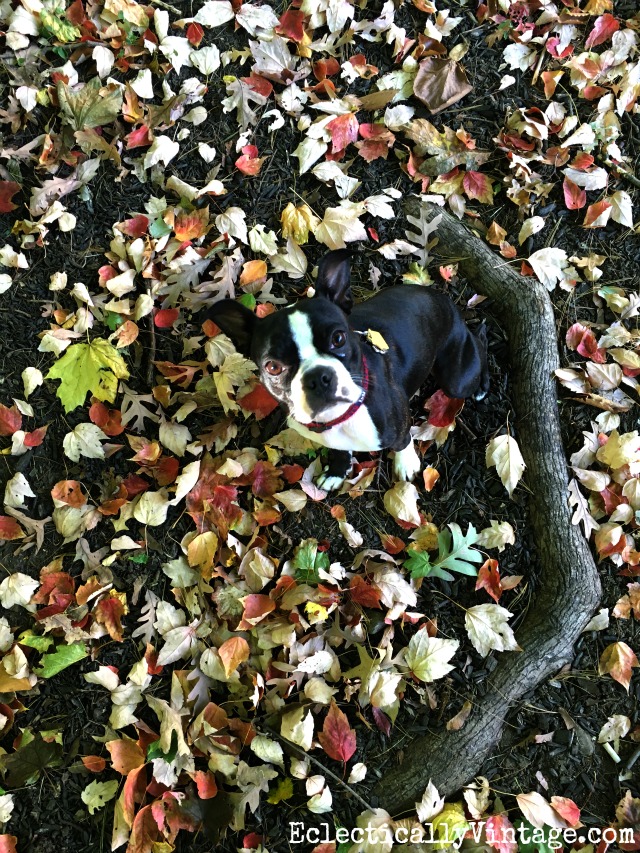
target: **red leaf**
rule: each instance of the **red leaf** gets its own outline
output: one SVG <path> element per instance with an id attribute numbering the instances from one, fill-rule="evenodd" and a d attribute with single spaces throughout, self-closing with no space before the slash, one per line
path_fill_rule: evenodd
<path id="1" fill-rule="evenodd" d="M 10 436 L 22 427 L 22 415 L 15 405 L 9 408 L 0 403 L 0 436 Z"/>
<path id="2" fill-rule="evenodd" d="M 615 32 L 619 30 L 621 24 L 612 14 L 606 13 L 596 19 L 594 26 L 587 39 L 585 45 L 588 49 L 601 44 L 610 39 Z"/>
<path id="3" fill-rule="evenodd" d="M 150 485 L 148 481 L 141 477 L 135 474 L 130 474 L 123 480 L 122 484 L 126 489 L 128 498 L 132 498 L 139 494 L 140 494 L 149 489 Z"/>
<path id="4" fill-rule="evenodd" d="M 318 738 L 326 754 L 335 760 L 345 762 L 352 757 L 356 749 L 356 733 L 350 726 L 347 716 L 339 709 L 336 703 L 332 700 L 330 709 L 324 722 L 323 731 L 319 733 Z"/>
<path id="5" fill-rule="evenodd" d="M 259 421 L 260 420 L 270 414 L 279 404 L 262 383 L 257 383 L 252 390 L 237 401 L 244 410 L 253 413 Z"/>
<path id="6" fill-rule="evenodd" d="M 356 141 L 358 137 L 358 131 L 359 125 L 355 114 L 348 113 L 337 117 L 329 122 L 325 127 L 331 135 L 332 141 L 332 153 L 339 152 L 346 148 L 348 144 Z"/>
<path id="7" fill-rule="evenodd" d="M 597 363 L 605 363 L 607 358 L 605 350 L 597 348 L 597 343 L 593 331 L 579 323 L 574 323 L 568 330 L 566 336 L 567 347 L 571 350 L 575 351 Z"/>
<path id="8" fill-rule="evenodd" d="M 305 15 L 301 10 L 289 9 L 281 16 L 278 24 L 275 29 L 277 33 L 286 37 L 297 43 L 303 42 L 304 34 L 304 21 Z"/>
<path id="9" fill-rule="evenodd" d="M 28 447 L 36 447 L 42 445 L 48 429 L 48 424 L 25 434 L 23 441 L 24 445 Z"/>
<path id="10" fill-rule="evenodd" d="M 154 316 L 154 325 L 158 328 L 171 328 L 179 317 L 179 309 L 175 308 L 170 308 L 166 309 L 161 309 L 157 310 Z"/>
<path id="11" fill-rule="evenodd" d="M 571 55 L 574 51 L 574 45 L 567 45 L 559 54 L 558 47 L 560 43 L 560 39 L 557 36 L 547 39 L 546 46 L 547 51 L 556 59 L 562 59 Z"/>
<path id="12" fill-rule="evenodd" d="M 497 560 L 491 559 L 487 559 L 480 569 L 478 575 L 475 590 L 485 589 L 488 594 L 497 602 L 498 602 L 503 590 L 499 574 Z"/>
<path id="13" fill-rule="evenodd" d="M 211 772 L 199 770 L 192 775 L 193 780 L 196 784 L 199 798 L 202 800 L 210 799 L 216 796 L 218 790 L 215 778 Z"/>
<path id="14" fill-rule="evenodd" d="M 149 218 L 143 215 L 139 215 L 123 221 L 117 224 L 118 230 L 124 234 L 133 238 L 138 238 L 146 234 L 149 226 Z"/>
<path id="15" fill-rule="evenodd" d="M 493 192 L 491 183 L 488 176 L 476 171 L 468 171 L 464 173 L 463 182 L 463 186 L 465 193 L 469 199 L 476 199 L 482 203 L 491 204 L 493 200 Z"/>
<path id="16" fill-rule="evenodd" d="M 22 538 L 26 535 L 15 519 L 9 516 L 0 515 L 0 541 L 10 541 Z"/>
<path id="17" fill-rule="evenodd" d="M 90 420 L 99 427 L 109 436 L 113 437 L 122 434 L 125 428 L 122 424 L 122 414 L 120 410 L 110 409 L 100 401 L 96 401 L 91 406 L 89 412 Z"/>
<path id="18" fill-rule="evenodd" d="M 449 426 L 454 422 L 455 418 L 464 406 L 464 400 L 455 398 L 449 398 L 442 390 L 438 390 L 425 402 L 424 407 L 430 414 L 428 420 L 429 424 L 439 428 Z"/>
<path id="19" fill-rule="evenodd" d="M 268 497 L 281 490 L 283 486 L 282 480 L 280 478 L 280 470 L 271 463 L 266 461 L 258 461 L 253 469 L 251 474 L 252 482 L 252 493 L 258 497 Z"/>
<path id="20" fill-rule="evenodd" d="M 18 840 L 16 836 L 11 835 L 7 834 L 2 834 L 0 837 L 0 853 L 18 853 L 16 845 Z"/>
<path id="21" fill-rule="evenodd" d="M 195 47 L 199 47 L 204 35 L 203 27 L 197 23 L 193 22 L 187 26 L 186 35 L 189 42 Z"/>
<path id="22" fill-rule="evenodd" d="M 313 73 L 317 80 L 322 81 L 329 77 L 338 73 L 341 67 L 337 60 L 332 57 L 325 59 L 321 59 L 313 63 Z"/>
<path id="23" fill-rule="evenodd" d="M 0 180 L 0 213 L 7 213 L 17 208 L 17 205 L 12 202 L 13 196 L 22 188 L 17 182 Z"/>
<path id="24" fill-rule="evenodd" d="M 240 79 L 247 84 L 250 88 L 265 97 L 269 97 L 273 91 L 273 86 L 267 79 L 259 75 L 253 73 L 248 77 L 244 77 Z"/>
<path id="25" fill-rule="evenodd" d="M 595 161 L 593 155 L 589 154 L 586 152 L 578 152 L 571 163 L 571 167 L 581 171 L 588 171 Z"/>
<path id="26" fill-rule="evenodd" d="M 304 473 L 304 468 L 298 464 L 282 465 L 282 474 L 287 483 L 290 485 L 300 481 Z"/>
<path id="27" fill-rule="evenodd" d="M 137 147 L 145 147 L 151 145 L 152 139 L 151 130 L 145 125 L 141 125 L 126 136 L 126 143 L 127 151 Z"/>
<path id="28" fill-rule="evenodd" d="M 120 599 L 114 596 L 107 596 L 101 599 L 92 611 L 97 622 L 105 626 L 111 638 L 118 642 L 122 642 L 123 638 L 123 630 L 121 622 L 121 618 L 124 613 L 124 606 Z"/>
<path id="29" fill-rule="evenodd" d="M 586 205 L 587 198 L 585 190 L 581 188 L 566 176 L 564 179 L 563 187 L 565 203 L 567 209 L 572 210 L 580 209 Z"/>
<path id="30" fill-rule="evenodd" d="M 580 810 L 573 800 L 564 797 L 556 796 L 552 796 L 550 802 L 553 809 L 568 823 L 571 828 L 580 825 Z"/>
<path id="31" fill-rule="evenodd" d="M 354 575 L 350 581 L 349 590 L 350 595 L 353 601 L 363 607 L 381 609 L 380 598 L 380 592 L 366 581 L 364 578 L 358 575 Z"/>
<path id="32" fill-rule="evenodd" d="M 249 175 L 258 175 L 265 158 L 259 158 L 257 146 L 251 145 L 247 145 L 242 148 L 242 154 L 235 162 L 235 167 L 244 174 Z"/>

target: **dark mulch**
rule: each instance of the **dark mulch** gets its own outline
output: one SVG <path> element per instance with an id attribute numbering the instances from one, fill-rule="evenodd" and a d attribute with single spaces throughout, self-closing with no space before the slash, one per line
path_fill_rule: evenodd
<path id="1" fill-rule="evenodd" d="M 635 675 L 629 695 L 611 679 L 596 676 L 598 657 L 607 644 L 621 639 L 638 648 L 638 629 L 635 623 L 614 620 L 609 632 L 582 636 L 571 669 L 543 685 L 508 715 L 506 734 L 482 769 L 496 790 L 511 794 L 531 789 L 571 797 L 581 806 L 585 823 L 607 824 L 626 787 L 639 796 L 639 782 L 618 783 L 618 769 L 594 739 L 609 715 L 626 714 L 639 725 L 640 678 Z M 64 736 L 64 764 L 16 796 L 16 810 L 8 828 L 31 853 L 103 851 L 110 849 L 111 807 L 88 817 L 79 793 L 91 779 L 77 757 L 97 752 L 111 706 L 105 691 L 86 683 L 81 675 L 95 666 L 87 660 L 40 684 L 17 721 L 36 730 L 61 728 Z M 525 583 L 500 601 L 514 612 L 516 629 L 527 609 L 536 607 L 536 548 L 527 523 L 527 491 L 521 487 L 510 501 L 494 472 L 485 470 L 485 444 L 510 421 L 509 367 L 504 333 L 491 319 L 491 305 L 486 303 L 469 318 L 489 317 L 492 391 L 484 403 L 466 406 L 458 427 L 442 449 L 429 448 L 426 459 L 440 471 L 441 481 L 429 498 L 428 509 L 439 528 L 452 521 L 481 529 L 491 518 L 510 521 L 516 531 L 516 543 L 500 556 L 501 573 L 525 575 Z M 117 183 L 108 164 L 90 186 L 90 202 L 71 196 L 64 201 L 79 220 L 75 232 L 52 235 L 46 250 L 30 251 L 30 267 L 0 304 L 0 389 L 3 402 L 22 394 L 21 371 L 30 364 L 47 371 L 51 356 L 36 352 L 37 333 L 50 325 L 43 313 L 51 273 L 65 269 L 70 279 L 94 286 L 114 222 L 140 211 L 153 188 L 135 182 Z M 442 728 L 466 700 L 489 690 L 495 655 L 482 660 L 465 639 L 462 606 L 479 603 L 468 578 L 422 585 L 419 610 L 437 619 L 441 634 L 461 639 L 460 667 L 433 688 L 438 707 L 430 709 L 427 695 L 409 689 L 390 739 L 371 727 L 360 726 L 358 759 L 367 762 L 371 781 L 401 760 L 414 737 Z M 543 95 L 518 71 L 516 85 L 499 93 L 501 46 L 488 48 L 468 6 L 459 7 L 470 23 L 458 30 L 471 45 L 464 61 L 475 92 L 437 118 L 437 125 L 465 126 L 483 148 L 490 148 L 506 113 L 520 107 L 547 106 Z M 35 518 L 51 514 L 49 490 L 59 479 L 74 478 L 97 485 L 111 472 L 130 470 L 125 462 L 86 460 L 77 465 L 62 456 L 62 435 L 87 418 L 84 408 L 63 416 L 51 381 L 32 398 L 38 424 L 51 424 L 44 445 L 21 457 L 0 456 L 0 488 L 17 471 L 22 471 L 39 493 L 28 509 Z M 243 207 L 250 220 L 278 230 L 280 210 L 295 197 L 291 188 L 298 161 L 290 157 L 300 138 L 291 121 L 289 131 L 272 136 L 259 126 L 254 143 L 269 160 L 256 180 L 235 173 L 225 197 L 210 200 L 212 216 L 232 205 Z M 378 531 L 401 533 L 381 506 L 389 472 L 384 470 L 376 491 L 354 501 L 341 497 L 309 506 L 299 515 L 286 515 L 279 532 L 269 531 L 274 553 L 307 536 L 330 540 L 332 560 L 352 558 L 327 508 L 336 500 L 345 503 L 348 520 L 363 533 L 367 547 L 379 547 Z M 634 283 L 640 255 L 637 241 L 622 239 L 619 226 L 586 232 L 579 227 L 579 214 L 564 210 L 559 182 L 546 211 L 548 226 L 529 241 L 527 253 L 551 243 L 574 253 L 598 252 L 607 256 L 602 283 Z M 210 111 L 209 121 L 197 127 L 170 170 L 188 182 L 202 182 L 208 167 L 192 153 L 198 141 L 206 141 L 235 160 L 233 145 L 238 131 L 234 115 L 221 115 L 222 83 L 212 80 L 205 105 Z M 178 555 L 178 543 L 191 524 L 176 512 L 162 530 L 154 528 L 150 562 L 143 567 L 127 562 L 113 567 L 117 587 L 128 591 L 141 572 L 147 585 L 162 596 L 168 594 L 168 581 L 159 564 Z M 283 850 L 288 821 L 304 818 L 307 825 L 326 821 L 299 811 L 303 797 L 275 807 L 266 805 L 248 819 L 248 827 L 265 833 L 268 849 Z M 3 570 L 36 573 L 54 556 L 75 554 L 49 527 L 43 550 L 13 557 L 10 545 L 1 550 Z M 358 158 L 350 171 L 362 181 L 359 199 L 392 183 L 407 193 L 414 189 L 397 168 L 380 160 L 368 165 Z M 582 285 L 573 294 L 557 294 L 559 336 L 575 319 L 599 320 L 591 285 Z M 570 453 L 582 444 L 581 432 L 596 413 L 562 399 L 565 444 Z M 354 271 L 357 294 L 365 295 L 369 260 L 384 270 L 383 285 L 392 283 L 405 264 L 385 261 L 365 247 Z M 499 221 L 513 243 L 520 226 L 516 207 L 499 192 L 494 210 L 482 209 L 483 222 Z M 308 175 L 296 179 L 295 191 L 319 212 L 336 201 L 333 194 Z M 103 647 L 98 659 L 126 670 L 140 655 L 135 642 Z M 133 351 L 132 387 L 145 391 L 149 339 L 146 332 Z M 603 605 L 611 608 L 626 586 L 607 562 L 600 565 L 604 589 Z M 158 329 L 155 358 L 180 361 L 180 338 Z M 351 826 L 360 806 L 334 786 L 334 817 Z M 277 431 L 275 418 L 258 432 L 250 423 L 238 437 L 238 446 L 263 444 L 267 430 Z M 405 222 L 375 220 L 381 242 L 404 236 Z M 179 838 L 177 850 L 210 851 L 213 842 L 203 836 Z M 94 550 L 109 542 L 109 524 L 104 524 L 86 536 Z M 366 45 L 367 58 L 382 69 L 389 68 L 388 52 Z M 452 295 L 463 304 L 474 293 L 472 281 L 453 284 Z M 625 153 L 640 155 L 640 131 L 624 137 Z M 13 216 L 2 217 L 0 243 L 9 242 Z M 410 8 L 401 8 L 398 22 L 415 32 Z M 199 414 L 189 424 L 193 434 L 216 413 Z M 556 98 L 572 109 L 586 107 L 559 90 Z M 491 171 L 504 175 L 507 163 L 496 154 Z M 563 708 L 578 725 L 567 730 L 559 713 Z M 239 839 L 229 838 L 215 849 L 234 851 Z M 278 285 L 287 296 L 296 293 L 297 286 L 283 280 Z M 535 743 L 534 735 L 555 732 L 552 743 Z M 324 764 L 341 777 L 343 768 L 321 755 Z M 138 613 L 135 608 L 126 620 L 129 634 Z M 308 252 L 314 261 L 323 253 L 315 244 Z M 624 744 L 621 757 L 627 760 L 633 745 Z M 345 652 L 343 668 L 351 664 L 352 652 Z M 39 107 L 35 114 L 44 122 L 46 115 Z M 2 745 L 11 750 L 11 735 Z"/>

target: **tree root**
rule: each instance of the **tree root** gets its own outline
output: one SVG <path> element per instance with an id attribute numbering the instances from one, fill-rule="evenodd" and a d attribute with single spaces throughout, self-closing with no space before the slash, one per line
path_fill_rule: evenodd
<path id="1" fill-rule="evenodd" d="M 524 477 L 531 492 L 529 507 L 531 525 L 538 548 L 538 564 L 534 567 L 538 592 L 516 635 L 523 652 L 503 653 L 489 681 L 487 694 L 475 702 L 471 715 L 461 730 L 424 736 L 413 742 L 401 765 L 383 777 L 372 791 L 381 806 L 393 815 L 416 810 L 414 805 L 431 778 L 442 795 L 449 795 L 471 780 L 501 736 L 506 716 L 537 685 L 572 660 L 574 643 L 600 601 L 601 586 L 594 560 L 580 529 L 572 524 L 567 497 L 567 464 L 562 444 L 553 371 L 559 367 L 555 320 L 549 293 L 539 281 L 522 277 L 459 221 L 435 205 L 412 198 L 406 201 L 406 211 L 419 217 L 421 208 L 429 220 L 443 215 L 437 231 L 437 252 L 449 262 L 458 261 L 460 272 L 472 283 L 475 290 L 493 300 L 492 310 L 508 335 L 515 416 L 519 444 L 527 467 Z M 530 574 L 529 567 L 523 567 L 523 573 Z"/>

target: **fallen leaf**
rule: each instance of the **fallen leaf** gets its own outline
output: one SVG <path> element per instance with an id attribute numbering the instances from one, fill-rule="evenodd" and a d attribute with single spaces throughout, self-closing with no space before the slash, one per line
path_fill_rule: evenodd
<path id="1" fill-rule="evenodd" d="M 330 708 L 324 722 L 323 729 L 318 735 L 318 739 L 322 747 L 328 756 L 337 761 L 347 762 L 353 755 L 356 749 L 356 733 L 350 726 L 347 716 L 338 707 L 336 702 L 332 699 Z"/>
<path id="2" fill-rule="evenodd" d="M 598 671 L 600 675 L 610 674 L 612 678 L 622 685 L 628 692 L 632 674 L 632 668 L 640 666 L 640 664 L 634 652 L 625 642 L 616 642 L 606 647 L 599 660 Z"/>
<path id="3" fill-rule="evenodd" d="M 436 114 L 462 99 L 473 90 L 461 65 L 450 59 L 443 59 L 435 57 L 429 57 L 420 63 L 419 69 L 414 81 L 413 90 L 416 97 L 425 104 L 432 114 Z"/>

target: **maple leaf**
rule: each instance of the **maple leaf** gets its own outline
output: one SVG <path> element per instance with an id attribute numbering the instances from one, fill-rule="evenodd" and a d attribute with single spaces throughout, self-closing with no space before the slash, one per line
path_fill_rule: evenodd
<path id="1" fill-rule="evenodd" d="M 323 749 L 330 758 L 345 763 L 353 756 L 357 745 L 355 731 L 351 728 L 347 717 L 338 707 L 336 702 L 332 699 L 329 711 L 325 719 L 322 732 L 318 733 L 318 739 Z"/>
<path id="2" fill-rule="evenodd" d="M 431 682 L 442 677 L 455 668 L 448 663 L 459 647 L 458 641 L 431 637 L 425 628 L 422 628 L 412 637 L 405 652 L 405 661 L 411 673 L 422 682 Z"/>
<path id="3" fill-rule="evenodd" d="M 640 666 L 640 664 L 634 652 L 625 642 L 616 642 L 606 647 L 600 658 L 598 666 L 599 675 L 610 674 L 612 678 L 622 685 L 628 692 L 632 674 L 632 668 Z"/>
<path id="4" fill-rule="evenodd" d="M 351 112 L 338 116 L 326 124 L 326 129 L 331 136 L 332 142 L 332 153 L 336 153 L 341 151 L 346 148 L 348 144 L 357 141 L 359 125 L 355 114 Z"/>
<path id="5" fill-rule="evenodd" d="M 483 657 L 487 656 L 492 649 L 499 651 L 520 651 L 512 630 L 506 621 L 513 615 L 506 609 L 496 604 L 482 604 L 468 609 L 465 616 L 465 626 L 470 639 L 475 648 Z"/>
<path id="6" fill-rule="evenodd" d="M 434 156 L 423 161 L 420 168 L 425 175 L 434 176 L 445 174 L 457 166 L 464 166 L 471 171 L 489 160 L 490 152 L 468 148 L 450 127 L 444 126 L 442 133 L 426 119 L 417 119 L 410 122 L 408 128 L 404 129 L 407 136 L 416 143 L 415 153 L 421 157 L 428 153 Z"/>
<path id="7" fill-rule="evenodd" d="M 116 396 L 118 380 L 129 378 L 129 372 L 122 357 L 113 346 L 105 340 L 98 338 L 87 344 L 72 344 L 64 354 L 50 369 L 45 378 L 60 379 L 61 383 L 57 390 L 57 395 L 60 399 L 66 412 L 70 411 L 83 404 L 86 396 L 90 392 L 101 401 L 113 402 Z"/>
<path id="8" fill-rule="evenodd" d="M 105 626 L 111 638 L 117 642 L 123 642 L 123 628 L 121 622 L 121 617 L 126 612 L 125 605 L 116 594 L 111 594 L 102 598 L 94 608 L 92 612 L 97 622 Z"/>
<path id="9" fill-rule="evenodd" d="M 73 130 L 82 130 L 111 124 L 119 114 L 122 106 L 123 96 L 121 88 L 117 86 L 103 87 L 100 79 L 96 77 L 89 81 L 78 91 L 74 91 L 61 80 L 57 85 L 57 92 L 63 122 L 70 125 Z"/>
<path id="10" fill-rule="evenodd" d="M 339 207 L 327 207 L 322 221 L 314 231 L 314 235 L 319 242 L 323 243 L 330 249 L 345 248 L 347 242 L 359 241 L 367 239 L 366 229 L 358 217 L 365 212 L 365 203 L 356 203 L 346 200 L 342 200 Z"/>
<path id="11" fill-rule="evenodd" d="M 585 43 L 586 48 L 589 49 L 601 44 L 610 39 L 614 33 L 618 31 L 620 27 L 619 21 L 612 14 L 607 13 L 597 18 L 591 31 Z"/>

